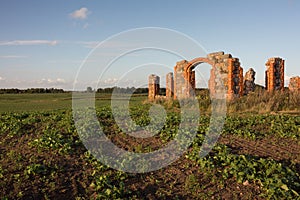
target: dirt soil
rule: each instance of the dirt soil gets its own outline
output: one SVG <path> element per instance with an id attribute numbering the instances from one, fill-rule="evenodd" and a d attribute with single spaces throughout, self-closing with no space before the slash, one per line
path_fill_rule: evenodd
<path id="1" fill-rule="evenodd" d="M 70 154 L 62 155 L 55 151 L 40 151 L 36 148 L 29 145 L 29 141 L 36 139 L 34 134 L 29 133 L 21 136 L 16 136 L 10 137 L 5 134 L 1 134 L 0 139 L 4 145 L 0 145 L 1 161 L 3 176 L 1 179 L 5 178 L 5 182 L 0 180 L 0 196 L 12 199 L 74 199 L 77 197 L 88 198 L 92 198 L 94 194 L 94 190 L 87 188 L 91 183 L 90 175 L 94 169 L 90 163 L 87 163 L 83 156 L 86 150 L 82 145 L 72 147 L 74 151 Z M 171 165 L 167 167 L 157 171 L 141 174 L 130 174 L 125 181 L 125 189 L 133 192 L 127 198 L 134 196 L 138 199 L 262 199 L 258 196 L 263 190 L 258 184 L 245 182 L 241 184 L 237 183 L 233 178 L 229 179 L 224 182 L 212 182 L 212 180 L 216 180 L 214 176 L 209 177 L 204 174 L 197 165 L 183 155 L 182 157 Z M 296 140 L 289 139 L 269 137 L 255 141 L 231 135 L 226 135 L 219 138 L 220 143 L 228 145 L 235 154 L 248 154 L 263 157 L 267 157 L 282 161 L 291 161 L 300 164 L 300 146 Z M 52 166 L 54 172 L 49 174 L 45 173 L 35 174 L 25 173 L 26 167 L 33 163 L 40 163 L 46 166 Z M 121 139 L 114 139 L 114 142 L 126 149 L 137 145 L 137 141 L 132 141 L 128 146 L 128 141 L 121 137 Z M 159 143 L 157 139 L 150 141 L 146 141 L 147 145 L 151 145 L 155 149 Z M 31 127 L 35 129 L 39 127 Z"/>

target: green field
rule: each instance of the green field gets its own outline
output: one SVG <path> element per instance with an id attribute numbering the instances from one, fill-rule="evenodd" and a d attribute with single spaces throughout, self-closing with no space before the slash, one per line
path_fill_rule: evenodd
<path id="1" fill-rule="evenodd" d="M 34 111 L 45 111 L 49 110 L 70 109 L 72 104 L 72 94 L 70 93 L 61 93 L 56 94 L 1 94 L 0 97 L 0 112 L 13 112 Z"/>
<path id="2" fill-rule="evenodd" d="M 72 92 L 68 93 L 46 94 L 0 94 L 0 113 L 7 112 L 27 112 L 44 111 L 65 110 L 72 109 Z M 106 105 L 110 105 L 110 94 L 103 94 L 95 93 L 95 101 L 96 107 L 101 107 Z M 135 95 L 131 102 L 141 101 L 146 99 L 148 95 Z"/>
<path id="3" fill-rule="evenodd" d="M 300 199 L 300 114 L 296 107 L 298 99 L 290 94 L 280 95 L 287 102 L 279 103 L 275 101 L 273 96 L 250 97 L 228 104 L 228 110 L 234 112 L 227 115 L 222 133 L 212 151 L 204 159 L 199 156 L 200 149 L 210 121 L 209 102 L 203 97 L 199 98 L 201 114 L 200 119 L 194 119 L 191 123 L 198 124 L 196 137 L 188 149 L 180 158 L 170 165 L 156 171 L 144 173 L 127 173 L 115 170 L 103 164 L 94 158 L 86 149 L 74 126 L 72 111 L 72 96 L 70 92 L 61 94 L 0 94 L 0 197 L 4 199 L 213 199 Z M 142 139 L 129 136 L 116 125 L 110 106 L 110 94 L 96 94 L 96 115 L 106 136 L 118 146 L 128 151 L 143 153 L 157 150 L 172 141 L 176 135 L 178 127 L 181 122 L 180 107 L 174 102 L 156 102 L 166 108 L 166 121 L 162 129 L 154 137 Z M 130 102 L 130 115 L 139 126 L 146 126 L 150 121 L 148 114 L 151 103 L 146 101 L 147 95 L 135 95 Z M 259 104 L 253 101 L 266 100 Z M 185 133 L 189 133 L 188 128 Z"/>

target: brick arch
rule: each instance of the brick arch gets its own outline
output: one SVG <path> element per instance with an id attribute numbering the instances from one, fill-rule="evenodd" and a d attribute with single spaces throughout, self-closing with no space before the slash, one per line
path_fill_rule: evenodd
<path id="1" fill-rule="evenodd" d="M 229 54 L 224 54 L 224 52 L 215 52 L 207 55 L 207 57 L 198 57 L 189 61 L 184 60 L 177 62 L 174 68 L 174 75 L 171 71 L 166 77 L 166 98 L 171 99 L 169 98 L 179 99 L 193 97 L 194 95 L 194 90 L 196 86 L 195 81 L 195 71 L 192 70 L 198 65 L 202 63 L 206 63 L 212 66 L 210 74 L 209 82 L 210 96 L 213 98 L 224 98 L 222 97 L 224 86 L 227 91 L 227 99 L 232 99 L 243 95 L 243 69 L 240 65 L 239 58 L 234 58 Z M 159 97 L 158 90 L 159 92 L 159 77 L 155 75 L 151 75 L 149 78 L 149 99 L 153 100 L 157 97 Z"/>
<path id="2" fill-rule="evenodd" d="M 211 71 L 209 82 L 209 87 L 212 98 L 221 91 L 220 87 L 220 83 L 217 81 L 216 76 L 217 68 L 220 73 L 225 87 L 227 91 L 227 98 L 231 99 L 235 97 L 239 97 L 243 92 L 243 70 L 241 66 L 238 58 L 232 58 L 231 54 L 224 54 L 224 52 L 209 53 L 206 57 L 200 57 L 193 59 L 190 61 L 185 60 L 177 62 L 174 68 L 174 99 L 190 97 L 194 95 L 195 83 L 195 71 L 192 70 L 198 65 L 202 63 L 206 63 L 212 66 Z"/>
<path id="3" fill-rule="evenodd" d="M 186 69 L 187 70 L 193 70 L 194 67 L 202 63 L 206 63 L 212 66 L 212 67 L 214 66 L 214 62 L 211 60 L 205 57 L 199 57 L 197 58 L 192 59 L 194 60 L 189 61 L 187 66 Z"/>
<path id="4" fill-rule="evenodd" d="M 195 67 L 203 63 L 206 63 L 212 66 L 210 67 L 213 68 L 215 63 L 211 60 L 205 57 L 198 57 L 196 58 L 195 58 L 190 61 L 189 60 L 187 64 L 184 68 L 184 69 L 186 77 L 185 77 L 187 81 L 186 86 L 187 92 L 187 96 L 191 96 L 192 91 L 195 90 L 196 86 L 195 76 L 195 72 L 193 70 Z"/>

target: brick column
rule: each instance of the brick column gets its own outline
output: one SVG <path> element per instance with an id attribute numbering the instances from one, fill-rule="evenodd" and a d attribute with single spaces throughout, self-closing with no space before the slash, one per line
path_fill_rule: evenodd
<path id="1" fill-rule="evenodd" d="M 155 97 L 159 94 L 160 84 L 159 86 L 160 82 L 160 77 L 156 75 L 152 74 L 149 76 L 148 89 L 148 99 L 151 100 L 155 100 Z"/>
<path id="2" fill-rule="evenodd" d="M 191 85 L 193 90 L 195 90 L 196 86 L 195 75 L 195 71 L 192 71 L 191 74 Z"/>
<path id="3" fill-rule="evenodd" d="M 250 93 L 250 92 L 254 92 L 255 88 L 255 76 L 256 72 L 251 68 L 245 73 L 244 82 L 244 94 L 246 95 Z"/>
<path id="4" fill-rule="evenodd" d="M 241 67 L 239 67 L 239 97 L 243 96 L 243 68 Z"/>
<path id="5" fill-rule="evenodd" d="M 289 90 L 292 92 L 300 92 L 300 76 L 298 76 L 290 78 L 289 85 Z"/>
<path id="6" fill-rule="evenodd" d="M 285 69 L 284 64 L 284 60 L 281 60 L 280 72 L 280 76 L 281 84 L 280 86 L 282 91 L 284 90 L 284 67 Z"/>
<path id="7" fill-rule="evenodd" d="M 171 72 L 167 74 L 166 77 L 166 98 L 170 99 L 171 98 L 174 96 L 174 82 L 173 73 Z"/>
<path id="8" fill-rule="evenodd" d="M 268 72 L 266 69 L 265 74 L 265 88 L 268 92 L 269 88 L 269 81 Z"/>
<path id="9" fill-rule="evenodd" d="M 275 68 L 274 64 L 275 60 L 274 58 L 270 58 L 267 62 L 266 64 L 267 68 L 266 73 L 266 83 L 267 85 L 266 84 L 267 91 L 274 91 L 275 87 Z"/>
<path id="10" fill-rule="evenodd" d="M 174 68 L 174 99 L 181 98 L 186 98 L 187 92 L 187 84 L 188 75 L 185 71 L 185 68 L 188 63 L 186 60 L 182 60 L 182 61 L 177 62 L 175 67 Z"/>
<path id="11" fill-rule="evenodd" d="M 268 76 L 269 78 L 268 82 L 269 86 L 268 84 L 269 91 L 274 91 L 275 87 L 275 77 L 274 75 L 275 71 L 274 67 L 274 63 L 272 62 L 269 68 L 269 72 Z"/>
<path id="12" fill-rule="evenodd" d="M 215 73 L 215 68 L 213 65 L 210 71 L 210 76 L 208 85 L 211 98 L 214 98 L 216 94 L 215 83 L 216 76 Z"/>
<path id="13" fill-rule="evenodd" d="M 191 97 L 195 94 L 194 89 L 195 91 L 195 71 L 192 71 L 191 68 L 187 69 L 188 64 L 187 67 L 186 65 L 184 72 L 185 74 L 184 78 L 185 76 L 186 93 L 186 97 Z"/>
<path id="14" fill-rule="evenodd" d="M 234 98 L 234 82 L 233 77 L 234 79 L 233 75 L 234 67 L 234 63 L 233 59 L 228 59 L 228 81 L 227 85 L 228 87 L 227 94 L 227 98 L 230 100 Z"/>
<path id="15" fill-rule="evenodd" d="M 267 68 L 266 73 L 266 87 L 267 91 L 282 90 L 284 90 L 284 60 L 280 58 L 269 58 L 266 64 Z"/>

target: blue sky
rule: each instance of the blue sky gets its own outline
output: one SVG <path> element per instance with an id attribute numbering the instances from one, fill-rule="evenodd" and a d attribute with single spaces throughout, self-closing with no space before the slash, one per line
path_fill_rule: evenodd
<path id="1" fill-rule="evenodd" d="M 187 35 L 195 40 L 205 48 L 206 52 L 223 51 L 239 58 L 245 72 L 250 66 L 257 71 L 256 83 L 264 85 L 264 79 L 265 63 L 269 57 L 282 57 L 286 63 L 286 78 L 300 74 L 299 60 L 300 32 L 300 1 L 292 0 L 273 1 L 269 0 L 263 1 L 216 1 L 212 0 L 202 1 L 174 1 L 168 0 L 162 1 L 154 0 L 150 1 L 142 0 L 115 1 L 77 0 L 70 1 L 60 0 L 49 1 L 45 0 L 32 1 L 2 0 L 0 8 L 0 88 L 56 87 L 72 90 L 76 74 L 82 63 L 96 44 L 120 32 L 136 28 L 149 27 L 159 27 L 171 29 Z M 105 75 L 98 85 L 103 87 L 113 85 L 121 78 L 122 74 L 116 72 L 123 67 L 121 62 L 115 68 Z M 147 74 L 141 73 L 148 70 L 141 70 L 126 77 L 126 85 L 135 86 L 147 83 Z M 153 58 L 160 58 L 160 59 L 146 62 L 154 63 L 161 62 L 162 57 L 166 57 L 165 65 L 170 65 L 170 70 L 179 61 L 176 57 L 161 55 Z M 94 82 L 87 76 L 82 82 L 78 83 L 83 88 Z M 153 72 L 162 75 L 166 70 L 160 71 L 158 66 L 153 66 Z M 131 60 L 144 58 L 137 56 L 132 56 Z M 206 72 L 202 72 L 204 76 L 208 76 Z M 197 82 L 201 83 L 200 75 Z M 151 50 L 146 54 L 151 56 Z M 202 69 L 210 67 L 203 65 Z M 201 66 L 196 69 L 201 71 Z"/>

